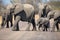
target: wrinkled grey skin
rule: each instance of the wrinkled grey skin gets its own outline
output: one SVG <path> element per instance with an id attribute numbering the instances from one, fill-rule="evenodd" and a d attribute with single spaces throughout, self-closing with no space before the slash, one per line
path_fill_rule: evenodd
<path id="1" fill-rule="evenodd" d="M 7 17 L 7 13 L 6 15 L 7 11 L 5 8 L 2 12 L 2 16 L 1 14 L 2 18 L 1 28 L 5 28 L 4 27 L 6 23 Z"/>
<path id="2" fill-rule="evenodd" d="M 9 20 L 11 24 L 11 28 L 13 24 L 12 21 L 13 16 L 12 18 L 13 14 L 12 15 L 13 11 L 13 8 L 12 7 L 10 8 L 11 7 L 7 7 L 11 5 L 9 5 L 6 7 L 7 8 L 3 10 L 2 15 L 2 22 L 1 26 L 4 27 L 7 22 L 7 24 L 6 28 L 9 28 Z M 9 8 L 9 9 L 8 10 L 8 8 Z"/>
<path id="3" fill-rule="evenodd" d="M 53 28 L 54 29 L 56 25 L 57 31 L 59 31 L 59 28 L 58 23 L 60 23 L 60 11 L 56 10 L 52 10 L 54 11 L 50 11 L 47 16 L 49 19 L 52 19 L 53 17 L 54 21 L 53 25 L 54 23 Z M 52 25 L 52 24 L 51 23 L 51 25 Z M 54 31 L 54 30 L 53 29 L 53 31 Z"/>
<path id="4" fill-rule="evenodd" d="M 46 29 L 50 27 L 49 20 L 50 19 L 41 17 L 38 24 L 39 25 L 38 29 L 39 31 L 42 26 L 43 30 L 44 31 L 49 31 Z"/>
<path id="5" fill-rule="evenodd" d="M 53 24 L 53 30 L 52 31 L 54 31 L 54 28 L 56 24 L 56 28 L 57 28 L 57 30 L 59 30 L 59 27 L 58 24 L 60 22 L 59 20 L 60 20 L 60 14 L 59 11 L 56 11 L 56 10 L 52 10 L 51 7 L 48 5 L 43 6 L 42 10 L 39 11 L 39 14 L 40 14 L 40 18 L 43 17 L 45 18 L 45 17 L 50 20 L 52 18 L 54 19 L 54 22 L 50 26 Z M 42 4 L 43 5 L 43 4 Z M 40 6 L 41 7 L 41 6 Z M 41 8 L 40 9 L 41 9 Z M 43 22 L 43 21 L 42 22 Z"/>
<path id="6" fill-rule="evenodd" d="M 10 7 L 9 9 L 6 9 L 10 11 L 9 12 L 7 15 L 7 22 L 6 20 L 7 24 L 7 28 L 9 28 L 9 21 L 11 24 L 11 28 L 13 25 L 13 20 L 12 22 L 13 17 L 13 13 L 14 13 L 15 6 Z"/>
<path id="7" fill-rule="evenodd" d="M 40 31 L 40 27 L 44 26 L 42 27 L 44 28 L 43 31 L 47 31 L 47 27 L 48 29 L 50 24 L 49 23 L 49 19 L 47 17 L 48 12 L 51 10 L 49 6 L 50 5 L 45 4 L 41 4 L 41 3 L 37 6 L 39 6 L 39 13 L 38 13 L 40 17 L 38 22 L 39 26 L 38 28 Z"/>
<path id="8" fill-rule="evenodd" d="M 25 4 L 17 4 L 15 9 L 14 12 L 15 10 L 14 15 L 14 20 L 15 18 L 12 30 L 14 31 L 18 31 L 19 29 L 19 24 L 18 26 L 19 21 L 25 21 L 29 23 L 32 23 L 33 27 L 32 31 L 33 30 L 36 30 L 35 23 L 34 14 L 35 16 L 34 11 L 34 7 L 32 5 L 28 4 L 27 5 Z M 30 8 L 28 6 L 31 6 L 33 8 Z M 27 7 L 28 7 L 29 8 L 25 8 Z M 22 7 L 23 7 L 23 8 L 22 9 Z"/>

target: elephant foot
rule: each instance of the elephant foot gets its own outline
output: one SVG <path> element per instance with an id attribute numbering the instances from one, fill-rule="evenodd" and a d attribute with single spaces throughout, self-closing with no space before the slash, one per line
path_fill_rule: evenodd
<path id="1" fill-rule="evenodd" d="M 49 31 L 47 29 L 43 29 L 43 31 Z"/>
<path id="2" fill-rule="evenodd" d="M 35 29 L 35 28 L 31 30 L 33 31 L 38 31 Z"/>
<path id="3" fill-rule="evenodd" d="M 10 27 L 5 27 L 8 28 Z"/>
<path id="4" fill-rule="evenodd" d="M 18 30 L 11 30 L 14 31 L 20 31 Z"/>
<path id="5" fill-rule="evenodd" d="M 60 30 L 57 30 L 57 32 L 60 32 Z"/>
<path id="6" fill-rule="evenodd" d="M 45 31 L 45 29 L 42 30 Z"/>
<path id="7" fill-rule="evenodd" d="M 12 31 L 19 31 L 19 29 L 12 28 Z"/>
<path id="8" fill-rule="evenodd" d="M 18 31 L 20 30 L 12 29 L 12 31 Z"/>
<path id="9" fill-rule="evenodd" d="M 48 31 L 47 28 L 46 31 Z"/>

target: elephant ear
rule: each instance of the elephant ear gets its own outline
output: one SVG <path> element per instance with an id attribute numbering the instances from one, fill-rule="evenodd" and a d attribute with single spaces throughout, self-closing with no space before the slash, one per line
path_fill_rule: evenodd
<path id="1" fill-rule="evenodd" d="M 27 17 L 28 16 L 34 11 L 34 7 L 32 5 L 28 4 L 23 4 L 23 8 L 26 13 Z"/>
<path id="2" fill-rule="evenodd" d="M 46 7 L 46 11 L 47 15 L 51 10 L 52 12 L 52 7 L 49 5 L 47 5 Z"/>
<path id="3" fill-rule="evenodd" d="M 16 5 L 14 12 L 14 14 L 18 13 L 23 10 L 23 5 L 19 3 L 14 4 Z"/>
<path id="4" fill-rule="evenodd" d="M 45 5 L 46 4 L 40 3 L 38 3 L 38 6 L 39 10 L 43 10 Z"/>
<path id="5" fill-rule="evenodd" d="M 45 4 L 41 3 L 38 3 L 39 13 L 40 18 L 43 13 L 43 11 Z"/>

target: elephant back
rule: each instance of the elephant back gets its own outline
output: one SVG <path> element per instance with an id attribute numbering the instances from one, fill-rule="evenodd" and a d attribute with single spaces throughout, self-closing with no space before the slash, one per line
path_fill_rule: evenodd
<path id="1" fill-rule="evenodd" d="M 43 24 L 48 22 L 49 20 L 50 19 L 41 17 L 40 20 L 40 24 Z"/>
<path id="2" fill-rule="evenodd" d="M 27 18 L 28 17 L 34 14 L 32 14 L 34 11 L 34 7 L 32 5 L 28 4 L 23 4 L 23 8 L 26 13 Z"/>
<path id="3" fill-rule="evenodd" d="M 14 14 L 16 14 L 23 10 L 23 5 L 19 3 L 15 3 L 16 7 L 15 6 Z"/>
<path id="4" fill-rule="evenodd" d="M 47 14 L 47 18 L 50 18 L 48 19 L 53 18 L 54 18 L 55 11 L 53 11 L 55 10 L 51 11 Z"/>

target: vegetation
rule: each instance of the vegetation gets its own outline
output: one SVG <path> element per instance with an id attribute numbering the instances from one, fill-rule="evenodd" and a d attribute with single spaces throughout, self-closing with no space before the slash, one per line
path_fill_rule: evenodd
<path id="1" fill-rule="evenodd" d="M 47 3 L 49 4 L 54 8 L 52 9 L 60 10 L 60 1 L 51 1 Z"/>

